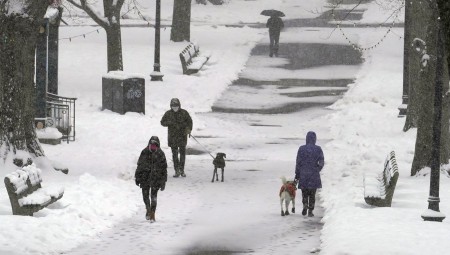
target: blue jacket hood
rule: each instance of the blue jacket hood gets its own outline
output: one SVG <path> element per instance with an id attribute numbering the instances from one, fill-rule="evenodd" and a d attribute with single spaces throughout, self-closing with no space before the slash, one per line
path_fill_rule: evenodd
<path id="1" fill-rule="evenodd" d="M 316 141 L 316 136 L 315 132 L 311 131 L 310 130 L 307 134 L 306 139 L 306 144 L 311 144 L 315 145 Z"/>

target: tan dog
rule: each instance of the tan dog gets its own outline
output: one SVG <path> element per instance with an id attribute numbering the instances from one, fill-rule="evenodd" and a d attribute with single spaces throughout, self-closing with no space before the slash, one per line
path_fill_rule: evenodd
<path id="1" fill-rule="evenodd" d="M 292 202 L 292 213 L 295 213 L 295 207 L 296 185 L 296 181 L 287 181 L 285 177 L 281 177 L 282 181 L 282 184 L 279 195 L 280 196 L 281 216 L 289 215 L 289 213 L 288 206 L 289 208 L 289 203 Z M 283 203 L 285 204 L 285 208 L 283 210 Z"/>

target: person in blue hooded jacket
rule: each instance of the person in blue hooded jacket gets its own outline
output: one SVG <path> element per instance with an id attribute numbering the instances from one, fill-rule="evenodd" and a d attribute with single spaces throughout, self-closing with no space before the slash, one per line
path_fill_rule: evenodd
<path id="1" fill-rule="evenodd" d="M 303 206 L 302 215 L 306 215 L 308 209 L 308 217 L 313 217 L 314 216 L 313 212 L 315 203 L 315 195 L 318 188 L 322 188 L 320 173 L 324 165 L 324 155 L 320 146 L 316 145 L 316 136 L 315 132 L 309 131 L 306 137 L 306 144 L 301 146 L 298 150 L 296 162 L 295 179 L 298 180 L 298 187 L 302 192 L 302 200 Z"/>

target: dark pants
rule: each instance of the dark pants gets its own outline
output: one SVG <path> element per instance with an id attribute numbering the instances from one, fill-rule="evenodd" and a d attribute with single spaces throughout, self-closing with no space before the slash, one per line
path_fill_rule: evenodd
<path id="1" fill-rule="evenodd" d="M 302 193 L 302 199 L 303 207 L 308 209 L 313 210 L 315 205 L 315 198 L 316 190 L 318 189 L 301 189 Z"/>
<path id="2" fill-rule="evenodd" d="M 278 56 L 279 40 L 280 36 L 280 32 L 279 31 L 277 32 L 269 32 L 270 42 L 270 54 L 271 56 L 274 52 L 276 56 L 277 54 Z"/>
<path id="3" fill-rule="evenodd" d="M 186 147 L 171 147 L 172 153 L 172 157 L 174 165 L 175 171 L 177 173 L 182 173 L 184 172 L 185 160 L 186 151 Z M 179 152 L 179 156 L 178 158 L 178 154 Z"/>
<path id="4" fill-rule="evenodd" d="M 150 191 L 150 187 L 143 187 L 142 190 L 143 199 L 147 210 L 156 211 L 157 203 L 157 195 L 159 188 L 151 188 L 151 200 L 150 202 L 149 196 Z"/>

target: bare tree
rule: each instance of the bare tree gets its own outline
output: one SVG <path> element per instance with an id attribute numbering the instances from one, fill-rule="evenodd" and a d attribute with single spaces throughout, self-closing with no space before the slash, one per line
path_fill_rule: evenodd
<path id="1" fill-rule="evenodd" d="M 447 69 L 449 72 L 449 77 L 450 75 L 450 3 L 449 1 L 441 0 L 437 0 L 438 9 L 439 13 L 439 20 L 441 23 L 441 27 L 444 37 L 444 44 L 445 50 L 447 53 L 447 57 L 446 55 L 448 68 Z"/>
<path id="2" fill-rule="evenodd" d="M 411 76 L 410 93 L 413 92 L 408 107 L 414 108 L 417 114 L 417 133 L 414 158 L 411 169 L 411 176 L 416 175 L 422 168 L 430 166 L 433 146 L 433 114 L 429 114 L 439 109 L 434 109 L 434 103 L 436 99 L 434 97 L 436 81 L 442 79 L 443 91 L 449 91 L 449 83 L 448 66 L 446 58 L 449 52 L 444 50 L 446 55 L 445 60 L 443 77 L 437 77 L 436 73 L 438 49 L 437 44 L 439 24 L 437 13 L 434 9 L 436 8 L 436 1 L 431 1 L 426 1 L 421 4 L 418 1 L 413 8 L 412 29 L 412 40 L 411 44 L 416 54 L 411 54 L 410 64 L 411 70 Z M 450 144 L 449 121 L 450 117 L 449 108 L 449 96 L 442 98 L 442 116 L 440 144 L 440 159 L 441 164 L 448 164 L 450 155 Z M 417 19 L 413 17 L 419 15 Z M 417 23 L 420 19 L 421 23 Z"/>
<path id="3" fill-rule="evenodd" d="M 84 11 L 99 25 L 106 31 L 107 39 L 107 71 L 123 70 L 122 46 L 121 37 L 121 32 L 120 21 L 121 17 L 120 13 L 125 0 L 103 0 L 104 17 L 101 16 L 90 3 L 86 0 L 66 0 L 74 6 Z"/>
<path id="4" fill-rule="evenodd" d="M 186 41 L 190 41 L 190 29 L 191 7 L 191 0 L 174 0 L 173 15 L 172 23 L 171 34 L 170 40 L 176 42 Z"/>
<path id="5" fill-rule="evenodd" d="M 407 131 L 412 128 L 417 128 L 417 133 L 414 158 L 411 170 L 411 175 L 416 175 L 423 167 L 431 166 L 431 162 L 433 145 L 433 117 L 434 105 L 435 85 L 438 80 L 442 80 L 442 86 L 443 91 L 449 91 L 449 70 L 448 63 L 449 53 L 448 40 L 446 41 L 447 48 L 443 51 L 446 55 L 444 59 L 444 72 L 442 77 L 437 77 L 436 69 L 438 56 L 437 49 L 438 28 L 442 26 L 444 30 L 443 34 L 449 39 L 450 35 L 448 28 L 449 20 L 449 5 L 448 1 L 440 0 L 429 0 L 425 1 L 417 0 L 406 1 L 407 7 L 405 33 L 405 43 L 404 41 L 405 52 L 409 52 L 405 57 L 405 67 L 404 71 L 408 71 L 407 75 L 409 88 L 408 90 L 409 100 L 404 130 Z M 449 95 L 442 99 L 442 107 L 440 137 L 440 159 L 441 164 L 448 164 L 450 156 L 450 133 L 449 128 L 450 112 Z M 402 1 L 376 1 L 382 8 L 395 11 Z M 440 1 L 440 20 L 436 11 L 437 5 Z M 336 7 L 345 0 L 333 0 Z M 358 0 L 356 6 L 364 2 L 364 0 Z M 437 23 L 442 23 L 447 22 L 446 27 Z"/>
<path id="6" fill-rule="evenodd" d="M 35 90 L 34 82 L 35 64 L 35 51 L 38 32 L 49 4 L 49 0 L 27 0 L 23 1 L 7 0 L 0 0 L 0 103 L 0 158 L 4 160 L 11 154 L 15 154 L 19 150 L 26 151 L 35 156 L 41 156 L 44 154 L 36 136 L 34 122 Z"/>

